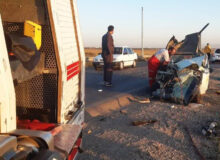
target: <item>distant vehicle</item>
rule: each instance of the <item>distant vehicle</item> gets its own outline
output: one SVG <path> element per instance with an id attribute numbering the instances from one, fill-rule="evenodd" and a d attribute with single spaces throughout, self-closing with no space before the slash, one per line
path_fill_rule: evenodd
<path id="1" fill-rule="evenodd" d="M 212 63 L 213 62 L 218 61 L 220 61 L 220 49 L 216 49 L 214 53 L 211 58 Z"/>
<path id="2" fill-rule="evenodd" d="M 136 67 L 136 62 L 138 58 L 137 54 L 130 48 L 128 47 L 115 47 L 115 50 L 113 56 L 113 66 L 119 68 L 121 70 L 125 67 Z M 100 53 L 99 55 L 95 57 L 93 61 L 93 65 L 96 70 L 104 65 L 103 59 Z"/>

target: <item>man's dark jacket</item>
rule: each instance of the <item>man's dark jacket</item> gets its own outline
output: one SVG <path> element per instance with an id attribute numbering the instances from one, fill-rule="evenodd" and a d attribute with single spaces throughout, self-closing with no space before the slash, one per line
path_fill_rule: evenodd
<path id="1" fill-rule="evenodd" d="M 102 56 L 104 60 L 108 63 L 112 63 L 113 59 L 114 49 L 114 43 L 112 35 L 110 33 L 106 33 L 102 38 Z"/>

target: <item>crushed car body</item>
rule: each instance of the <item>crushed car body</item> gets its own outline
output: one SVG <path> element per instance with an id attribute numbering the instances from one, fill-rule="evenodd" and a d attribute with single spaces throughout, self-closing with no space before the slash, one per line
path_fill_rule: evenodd
<path id="1" fill-rule="evenodd" d="M 201 51 L 201 34 L 204 29 L 209 25 L 207 24 L 200 32 L 194 33 L 186 36 L 183 41 L 179 42 L 173 36 L 166 47 L 168 48 L 171 46 L 176 47 L 177 51 L 176 55 L 171 58 L 171 62 L 166 66 L 159 69 L 156 76 L 156 83 L 158 87 L 153 93 L 153 97 L 161 98 L 166 100 L 170 100 L 176 103 L 187 105 L 193 100 L 198 97 L 206 93 L 208 88 L 210 71 L 209 70 L 209 63 L 207 55 Z"/>

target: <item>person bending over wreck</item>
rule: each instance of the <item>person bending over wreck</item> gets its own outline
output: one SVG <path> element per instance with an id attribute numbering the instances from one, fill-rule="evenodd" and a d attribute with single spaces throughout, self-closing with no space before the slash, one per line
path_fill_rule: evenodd
<path id="1" fill-rule="evenodd" d="M 148 72 L 149 80 L 149 84 L 152 90 L 153 85 L 155 82 L 156 75 L 158 70 L 161 65 L 168 65 L 168 64 L 170 60 L 170 56 L 174 55 L 176 53 L 176 49 L 174 47 L 170 47 L 167 51 L 167 49 L 162 49 L 155 53 L 148 61 Z"/>

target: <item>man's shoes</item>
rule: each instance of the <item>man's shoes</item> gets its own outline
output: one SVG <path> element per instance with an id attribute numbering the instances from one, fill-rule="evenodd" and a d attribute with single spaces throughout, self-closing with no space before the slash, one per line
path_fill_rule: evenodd
<path id="1" fill-rule="evenodd" d="M 108 87 L 112 87 L 112 83 L 108 82 L 105 82 L 105 86 Z"/>

